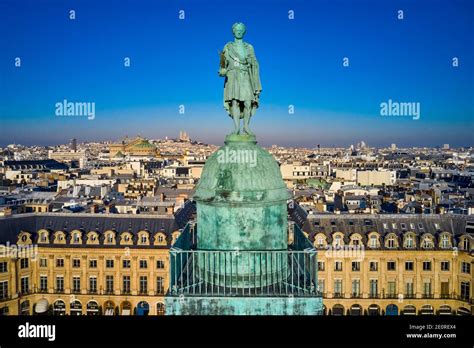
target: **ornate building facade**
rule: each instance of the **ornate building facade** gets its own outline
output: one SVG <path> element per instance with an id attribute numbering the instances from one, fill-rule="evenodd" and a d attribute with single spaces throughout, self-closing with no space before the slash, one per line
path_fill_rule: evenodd
<path id="1" fill-rule="evenodd" d="M 164 296 L 169 290 L 169 250 L 195 212 L 193 203 L 189 202 L 185 207 L 173 215 L 61 214 L 43 213 L 14 215 L 0 218 L 0 314 L 8 315 L 25 314 L 154 315 L 165 314 Z M 473 309 L 474 217 L 465 215 L 308 215 L 296 204 L 290 211 L 290 219 L 302 229 L 318 251 L 318 287 L 321 292 L 326 315 L 376 315 L 445 314 L 472 315 Z"/>
<path id="2" fill-rule="evenodd" d="M 109 145 L 109 153 L 111 158 L 119 157 L 128 155 L 138 157 L 156 157 L 159 153 L 155 145 L 152 144 L 147 140 L 141 137 L 138 137 L 134 139 L 124 138 L 120 143 L 113 143 Z"/>
<path id="3" fill-rule="evenodd" d="M 318 288 L 323 294 L 326 315 L 356 315 L 465 314 L 469 315 L 474 311 L 473 290 L 473 249 L 474 217 L 465 215 L 358 215 L 354 214 L 342 215 L 306 215 L 302 208 L 298 206 L 292 210 L 293 219 L 299 223 L 318 251 Z"/>
<path id="4" fill-rule="evenodd" d="M 0 219 L 0 235 L 2 247 L 0 255 L 0 313 L 8 315 L 25 314 L 54 314 L 123 315 L 164 314 L 164 295 L 168 289 L 169 259 L 168 252 L 171 245 L 178 237 L 182 229 L 195 210 L 191 202 L 174 215 L 112 215 L 70 214 L 23 214 Z"/>

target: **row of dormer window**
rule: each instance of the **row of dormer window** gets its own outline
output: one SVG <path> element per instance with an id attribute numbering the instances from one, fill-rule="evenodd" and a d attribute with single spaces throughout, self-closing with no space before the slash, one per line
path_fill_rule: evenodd
<path id="1" fill-rule="evenodd" d="M 400 247 L 399 243 L 399 239 L 397 235 L 393 233 L 388 233 L 383 239 L 384 247 L 390 249 L 395 249 Z M 440 235 L 438 242 L 438 247 L 441 249 L 453 249 L 453 242 L 451 234 L 447 232 L 445 232 Z M 408 232 L 403 237 L 402 244 L 403 248 L 411 249 L 417 247 L 417 238 L 416 234 L 412 232 Z M 432 234 L 424 233 L 420 239 L 420 247 L 424 249 L 433 249 L 436 244 L 435 238 Z M 381 248 L 380 236 L 375 232 L 371 232 L 368 237 L 367 247 L 372 248 Z M 314 237 L 314 245 L 318 248 L 324 248 L 328 246 L 327 238 L 325 234 L 319 233 Z M 461 237 L 458 247 L 462 250 L 469 251 L 471 250 L 471 241 L 472 237 L 466 235 Z M 340 247 L 344 246 L 344 235 L 340 232 L 335 232 L 333 235 L 332 247 Z M 350 238 L 349 246 L 362 246 L 362 235 L 355 233 Z"/>
<path id="2" fill-rule="evenodd" d="M 103 240 L 102 244 L 107 245 L 116 245 L 118 240 L 120 245 L 134 245 L 134 235 L 130 232 L 123 232 L 119 234 L 113 231 L 106 231 L 103 235 Z M 167 245 L 167 238 L 166 234 L 162 232 L 158 232 L 153 235 L 147 231 L 140 231 L 137 235 L 137 245 L 150 245 L 151 241 L 155 245 Z M 66 244 L 67 236 L 64 231 L 57 231 L 53 233 L 45 230 L 40 230 L 38 233 L 38 244 L 48 244 L 52 242 L 54 244 Z M 91 245 L 96 245 L 101 244 L 100 241 L 101 236 L 98 232 L 92 231 L 85 234 L 86 240 L 86 244 Z M 69 244 L 83 245 L 83 232 L 75 230 L 69 233 L 70 237 Z M 32 235 L 26 231 L 19 234 L 19 244 L 27 244 L 32 242 L 31 239 Z M 179 235 L 180 231 L 175 231 L 172 235 L 173 243 Z"/>

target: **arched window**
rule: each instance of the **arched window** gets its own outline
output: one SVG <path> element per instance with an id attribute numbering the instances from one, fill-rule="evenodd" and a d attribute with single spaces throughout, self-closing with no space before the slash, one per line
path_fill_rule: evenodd
<path id="1" fill-rule="evenodd" d="M 92 231 L 87 234 L 87 244 L 98 244 L 98 236 L 97 232 Z"/>
<path id="2" fill-rule="evenodd" d="M 115 242 L 115 236 L 114 232 L 110 231 L 108 231 L 107 233 L 106 231 L 105 238 L 105 244 L 114 244 Z"/>
<path id="3" fill-rule="evenodd" d="M 158 304 L 157 302 L 157 315 L 164 315 L 165 313 L 165 307 L 163 303 L 159 302 Z"/>
<path id="4" fill-rule="evenodd" d="M 320 235 L 316 238 L 316 247 L 321 248 L 325 247 L 324 246 L 324 237 Z"/>
<path id="5" fill-rule="evenodd" d="M 448 234 L 444 234 L 441 239 L 441 248 L 446 249 L 450 248 L 450 238 Z"/>
<path id="6" fill-rule="evenodd" d="M 40 237 L 40 242 L 43 243 L 47 243 L 48 241 L 48 234 L 45 230 L 44 232 L 41 232 Z"/>
<path id="7" fill-rule="evenodd" d="M 148 236 L 148 232 L 144 231 L 140 231 L 138 235 L 138 244 L 143 245 L 147 245 L 149 240 Z"/>
<path id="8" fill-rule="evenodd" d="M 65 236 L 64 232 L 60 231 L 55 232 L 54 243 L 63 244 L 65 243 Z"/>
<path id="9" fill-rule="evenodd" d="M 407 305 L 403 308 L 403 312 L 400 314 L 407 315 L 416 315 L 416 307 L 412 305 Z"/>
<path id="10" fill-rule="evenodd" d="M 334 238 L 334 246 L 337 247 L 341 247 L 342 245 L 342 236 L 340 235 L 336 235 Z"/>
<path id="11" fill-rule="evenodd" d="M 372 248 L 377 248 L 378 244 L 378 239 L 376 235 L 374 234 L 370 236 L 369 243 L 369 247 Z"/>
<path id="12" fill-rule="evenodd" d="M 156 235 L 155 233 L 155 245 L 166 245 L 166 237 L 164 233 L 160 232 L 159 231 Z"/>
<path id="13" fill-rule="evenodd" d="M 361 246 L 362 241 L 361 243 L 362 238 L 361 235 L 356 233 L 351 236 L 351 244 L 356 247 Z"/>
<path id="14" fill-rule="evenodd" d="M 423 238 L 422 247 L 426 249 L 430 249 L 433 248 L 433 242 L 431 237 L 430 236 L 426 236 Z"/>
<path id="15" fill-rule="evenodd" d="M 470 250 L 470 242 L 468 237 L 464 237 L 462 246 L 463 250 L 468 251 Z"/>
<path id="16" fill-rule="evenodd" d="M 73 243 L 75 244 L 79 244 L 81 240 L 81 234 L 80 232 L 77 232 L 73 233 Z"/>
<path id="17" fill-rule="evenodd" d="M 415 237 L 411 234 L 408 234 L 405 238 L 405 248 L 406 248 L 410 249 L 415 247 L 414 238 Z"/>
<path id="18" fill-rule="evenodd" d="M 344 315 L 344 306 L 340 304 L 337 304 L 333 306 L 332 311 L 332 315 L 336 316 L 340 316 Z"/>
<path id="19" fill-rule="evenodd" d="M 76 300 L 74 300 L 74 301 L 70 303 L 70 311 L 71 315 L 82 315 L 82 305 L 80 301 Z"/>
<path id="20" fill-rule="evenodd" d="M 396 248 L 397 244 L 396 243 L 396 237 L 392 234 L 390 235 L 389 235 L 386 243 L 386 247 L 391 249 Z"/>
<path id="21" fill-rule="evenodd" d="M 131 233 L 129 232 L 124 232 L 119 236 L 121 236 L 120 240 L 120 244 L 125 245 L 132 245 L 133 243 L 132 239 L 133 237 Z"/>

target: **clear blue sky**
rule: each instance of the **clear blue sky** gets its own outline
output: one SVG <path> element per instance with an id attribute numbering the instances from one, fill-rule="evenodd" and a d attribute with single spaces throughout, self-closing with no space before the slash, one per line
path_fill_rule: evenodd
<path id="1" fill-rule="evenodd" d="M 74 137 L 79 141 L 116 139 L 139 134 L 151 138 L 178 136 L 179 130 L 186 130 L 192 138 L 219 144 L 232 127 L 232 123 L 222 107 L 223 79 L 217 75 L 219 61 L 217 51 L 232 39 L 231 24 L 241 20 L 248 26 L 245 40 L 253 44 L 260 64 L 262 85 L 261 106 L 251 123 L 261 145 L 344 146 L 363 140 L 370 145 L 431 146 L 449 143 L 453 146 L 472 146 L 474 129 L 474 2 L 469 0 L 351 1 L 282 1 L 210 1 L 82 0 L 78 1 L 38 0 L 0 0 L 0 146 L 12 143 L 49 145 L 63 143 Z M 55 117 L 55 104 L 63 99 L 96 103 L 96 119 Z M 380 103 L 389 100 L 421 103 L 421 116 L 418 122 L 406 117 L 380 117 Z M 123 57 L 131 57 L 131 68 L 123 68 Z M 14 57 L 22 58 L 22 68 L 14 68 Z M 350 68 L 342 67 L 343 56 L 350 58 Z M 459 67 L 455 69 L 451 64 L 452 57 L 459 57 Z M 73 22 L 67 17 L 70 9 L 77 11 Z M 179 9 L 185 10 L 186 20 L 178 20 Z M 397 20 L 398 9 L 404 10 L 405 20 Z M 295 20 L 288 20 L 289 9 L 295 10 Z M 178 114 L 179 104 L 185 105 L 185 115 Z M 295 105 L 295 114 L 288 114 L 288 105 Z"/>

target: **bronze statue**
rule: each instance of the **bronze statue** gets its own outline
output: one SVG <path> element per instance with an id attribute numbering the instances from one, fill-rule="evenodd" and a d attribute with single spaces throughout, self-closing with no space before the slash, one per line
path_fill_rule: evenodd
<path id="1" fill-rule="evenodd" d="M 235 40 L 232 42 L 228 42 L 220 54 L 220 63 L 219 76 L 225 77 L 224 92 L 224 107 L 227 111 L 229 115 L 234 121 L 234 130 L 232 134 L 240 134 L 240 119 L 243 119 L 243 131 L 249 135 L 253 135 L 249 128 L 249 123 L 250 119 L 255 113 L 259 105 L 259 97 L 262 89 L 259 74 L 259 66 L 255 54 L 254 49 L 252 45 L 243 41 L 246 30 L 244 23 L 236 23 L 232 26 L 232 30 Z"/>

